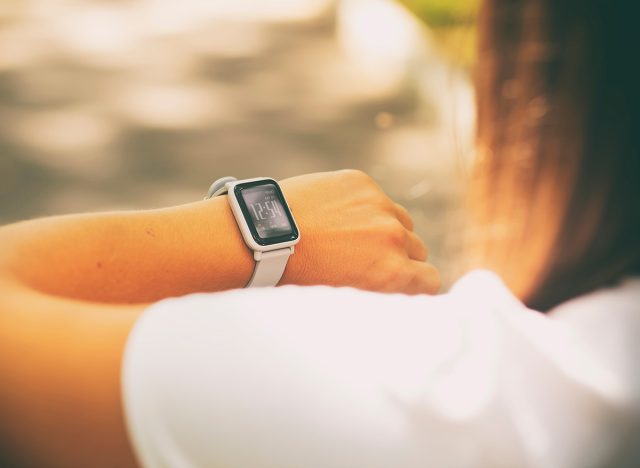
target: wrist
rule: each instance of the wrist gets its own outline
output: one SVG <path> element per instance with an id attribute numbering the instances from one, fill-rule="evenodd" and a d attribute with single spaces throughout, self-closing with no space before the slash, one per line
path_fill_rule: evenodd
<path id="1" fill-rule="evenodd" d="M 206 257 L 209 263 L 209 268 L 204 277 L 208 278 L 212 285 L 210 289 L 221 290 L 240 288 L 244 287 L 251 277 L 254 265 L 253 253 L 246 245 L 242 238 L 241 234 L 230 207 L 226 196 L 220 196 L 201 202 L 204 210 L 200 217 L 206 223 L 201 232 L 207 233 L 208 238 L 204 243 L 207 247 Z"/>

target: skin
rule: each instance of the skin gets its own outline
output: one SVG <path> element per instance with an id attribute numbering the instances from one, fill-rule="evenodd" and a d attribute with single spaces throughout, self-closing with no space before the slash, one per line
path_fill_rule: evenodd
<path id="1" fill-rule="evenodd" d="M 151 303 L 164 298 L 205 291 L 217 291 L 243 287 L 251 276 L 253 261 L 224 197 L 162 210 L 66 216 L 29 221 L 0 228 L 0 376 L 0 450 L 19 466 L 56 467 L 132 467 L 137 465 L 127 438 L 120 392 L 120 364 L 128 333 L 142 311 Z M 369 177 L 356 170 L 293 177 L 280 183 L 302 234 L 280 284 L 351 286 L 367 290 L 413 294 L 436 293 L 440 285 L 438 271 L 426 262 L 426 246 L 412 231 L 412 220 L 405 209 L 391 201 Z"/>

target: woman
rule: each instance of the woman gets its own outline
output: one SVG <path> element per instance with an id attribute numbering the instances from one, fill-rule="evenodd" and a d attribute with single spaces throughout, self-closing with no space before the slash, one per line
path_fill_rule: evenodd
<path id="1" fill-rule="evenodd" d="M 479 156 L 470 193 L 472 219 L 470 261 L 495 271 L 469 273 L 447 294 L 433 297 L 439 282 L 405 211 L 390 201 L 365 175 L 351 171 L 290 179 L 282 184 L 303 235 L 286 271 L 282 284 L 353 286 L 358 288 L 268 288 L 196 295 L 149 304 L 174 295 L 242 287 L 251 274 L 252 263 L 224 197 L 163 211 L 54 218 L 2 227 L 0 324 L 0 439 L 9 460 L 20 466 L 164 466 L 392 467 L 638 466 L 640 423 L 640 240 L 640 183 L 640 75 L 627 52 L 639 39 L 632 14 L 610 2 L 605 10 L 597 0 L 557 2 L 550 0 L 487 1 L 482 8 L 478 74 L 479 116 Z"/>

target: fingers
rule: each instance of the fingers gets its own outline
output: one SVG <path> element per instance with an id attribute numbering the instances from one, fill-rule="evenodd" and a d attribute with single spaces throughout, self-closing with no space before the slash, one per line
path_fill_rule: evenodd
<path id="1" fill-rule="evenodd" d="M 409 213 L 406 208 L 399 204 L 393 203 L 392 205 L 394 214 L 404 227 L 409 231 L 413 231 L 414 225 L 413 221 Z"/>
<path id="2" fill-rule="evenodd" d="M 427 248 L 425 244 L 422 240 L 416 233 L 412 232 L 408 232 L 407 236 L 406 247 L 407 253 L 409 258 L 416 261 L 425 262 L 428 257 L 428 252 Z"/>
<path id="3" fill-rule="evenodd" d="M 388 276 L 385 283 L 376 288 L 377 291 L 389 293 L 400 293 L 412 295 L 425 294 L 436 294 L 440 288 L 440 276 L 438 271 L 433 265 L 419 261 L 409 260 L 402 263 L 402 267 L 398 270 Z"/>
<path id="4" fill-rule="evenodd" d="M 439 272 L 433 265 L 418 261 L 411 261 L 408 267 L 409 273 L 411 276 L 407 284 L 404 292 L 407 294 L 417 295 L 418 294 L 436 294 L 439 290 L 441 286 L 441 280 Z"/>
<path id="5" fill-rule="evenodd" d="M 406 208 L 399 204 L 393 202 L 392 206 L 396 217 L 407 231 L 406 250 L 410 259 L 420 261 L 426 261 L 428 254 L 426 246 L 420 237 L 413 232 L 414 224 L 410 214 Z"/>

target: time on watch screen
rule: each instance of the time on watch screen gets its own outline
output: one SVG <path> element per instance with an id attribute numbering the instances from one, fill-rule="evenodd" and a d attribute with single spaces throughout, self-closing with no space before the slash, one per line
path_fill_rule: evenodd
<path id="1" fill-rule="evenodd" d="M 256 231 L 260 238 L 266 239 L 289 235 L 293 232 L 292 226 L 274 185 L 268 184 L 242 189 L 242 196 L 248 212 L 252 219 Z"/>

